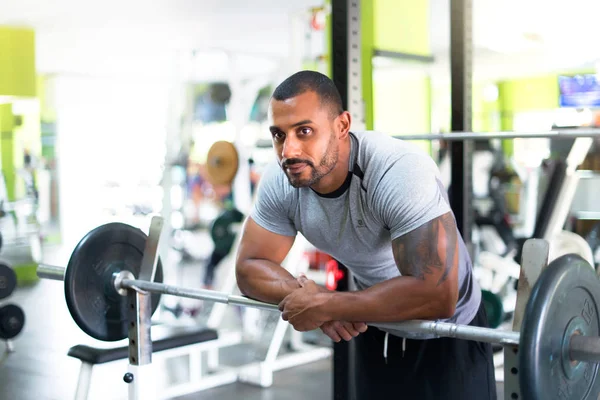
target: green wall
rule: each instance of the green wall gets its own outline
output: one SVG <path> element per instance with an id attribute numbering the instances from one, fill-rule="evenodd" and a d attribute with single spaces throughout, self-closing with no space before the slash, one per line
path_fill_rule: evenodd
<path id="1" fill-rule="evenodd" d="M 15 110 L 12 104 L 8 104 L 0 105 L 1 160 L 2 170 L 5 180 L 7 193 L 9 200 L 13 201 L 23 197 L 25 194 L 25 188 L 24 181 L 18 177 L 17 171 L 23 167 L 23 158 L 25 149 L 29 150 L 32 155 L 38 157 L 42 154 L 41 141 L 40 112 L 36 99 L 28 100 L 26 107 L 21 107 L 23 111 L 15 115 Z M 18 116 L 20 123 L 15 125 L 15 120 Z"/>
<path id="2" fill-rule="evenodd" d="M 474 84 L 472 88 L 472 128 L 474 132 L 488 132 L 501 129 L 498 122 L 500 110 L 499 98 L 495 100 L 487 99 L 485 93 L 488 86 L 493 86 L 494 82 L 484 82 Z M 436 125 L 440 125 L 439 130 L 449 133 L 451 126 L 451 93 L 450 84 L 445 85 L 437 85 L 432 91 L 433 100 L 432 117 L 439 121 Z"/>
<path id="3" fill-rule="evenodd" d="M 374 106 L 377 111 L 377 117 L 375 121 L 375 129 L 391 134 L 429 133 L 431 130 L 429 105 L 431 101 L 430 96 L 430 80 L 425 74 L 409 73 L 387 72 L 374 74 Z"/>
<path id="4" fill-rule="evenodd" d="M 365 8 L 366 3 L 372 4 L 373 21 L 375 21 L 374 28 L 373 44 L 376 49 L 392 51 L 409 54 L 430 56 L 430 33 L 429 29 L 430 9 L 429 0 L 372 0 L 362 0 L 361 7 Z"/>
<path id="5" fill-rule="evenodd" d="M 381 50 L 416 55 L 430 56 L 429 18 L 429 0 L 363 0 L 360 5 L 361 9 L 360 16 L 362 91 L 364 106 L 366 130 L 370 130 L 378 127 L 390 133 L 401 133 L 400 126 L 407 128 L 403 131 L 430 132 L 429 116 L 431 100 L 429 78 L 421 77 L 415 82 L 402 78 L 391 78 L 390 82 L 386 81 L 388 75 L 380 76 L 375 80 L 372 59 L 376 50 Z M 328 14 L 325 26 L 327 69 L 331 77 L 331 18 Z M 317 69 L 317 63 L 307 63 L 304 67 L 310 69 Z M 405 95 L 399 101 L 397 94 L 402 91 Z M 331 0 L 324 0 L 326 6 L 331 4 Z M 404 124 L 398 124 L 397 120 L 404 120 Z M 391 127 L 395 117 L 397 122 Z M 413 102 L 405 100 L 412 98 Z"/>
<path id="6" fill-rule="evenodd" d="M 0 26 L 0 96 L 35 97 L 36 93 L 35 60 L 35 39 L 33 30 L 13 27 Z"/>
<path id="7" fill-rule="evenodd" d="M 431 119 L 430 108 L 431 100 L 430 79 L 426 74 L 415 72 L 405 73 L 393 71 L 375 71 L 373 83 L 374 91 L 374 99 L 373 106 L 376 111 L 376 115 L 374 129 L 392 135 L 427 133 L 431 133 Z M 415 142 L 428 152 L 431 148 L 430 141 Z"/>
<path id="8" fill-rule="evenodd" d="M 9 200 L 15 200 L 23 194 L 24 188 L 22 181 L 17 178 L 17 169 L 22 167 L 24 146 L 29 147 L 35 155 L 39 155 L 39 137 L 40 127 L 39 108 L 36 112 L 37 81 L 35 67 L 35 34 L 33 30 L 24 28 L 8 26 L 0 26 L 0 96 L 7 96 L 10 101 L 19 101 L 19 99 L 29 99 L 31 107 L 27 107 L 28 111 L 19 115 L 21 123 L 16 125 L 14 111 L 12 104 L 0 105 L 1 162 Z"/>
<path id="9" fill-rule="evenodd" d="M 12 104 L 8 103 L 9 104 L 0 104 L 0 132 L 11 132 L 14 128 L 14 117 L 12 111 Z"/>
<path id="10" fill-rule="evenodd" d="M 1 140 L 0 144 L 1 148 L 1 159 L 2 171 L 4 176 L 8 198 L 11 202 L 16 199 L 16 174 L 14 154 L 14 117 L 12 109 L 12 104 L 0 104 L 0 136 Z"/>
<path id="11" fill-rule="evenodd" d="M 514 115 L 519 112 L 554 109 L 559 107 L 559 100 L 558 75 L 544 75 L 536 77 L 517 79 L 499 82 L 498 86 L 499 90 L 499 105 L 501 113 L 501 124 L 502 130 L 512 130 Z"/>
<path id="12" fill-rule="evenodd" d="M 361 52 L 362 94 L 364 107 L 365 129 L 372 130 L 375 124 L 374 120 L 375 116 L 374 105 L 374 94 L 373 71 L 372 59 L 376 45 L 375 34 L 377 28 L 391 30 L 391 27 L 383 24 L 379 27 L 375 14 L 375 9 L 374 5 L 375 1 L 363 0 L 361 4 Z"/>
<path id="13" fill-rule="evenodd" d="M 376 49 L 380 50 L 411 55 L 430 56 L 429 9 L 429 0 L 378 0 L 368 1 L 361 1 L 363 55 L 363 97 L 366 105 L 367 121 L 367 129 L 374 129 L 390 134 L 429 133 L 431 129 L 431 80 L 426 74 L 407 66 L 402 60 L 392 60 L 397 67 L 374 68 L 372 58 Z M 430 151 L 430 141 L 420 143 L 426 150 Z M 368 49 L 364 48 L 366 42 Z"/>

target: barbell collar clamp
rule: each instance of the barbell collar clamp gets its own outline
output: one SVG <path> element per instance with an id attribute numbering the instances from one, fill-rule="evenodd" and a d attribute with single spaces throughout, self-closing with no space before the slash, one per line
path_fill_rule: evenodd
<path id="1" fill-rule="evenodd" d="M 130 271 L 126 270 L 121 271 L 113 274 L 113 284 L 115 289 L 119 295 L 124 296 L 128 296 L 128 290 L 122 286 L 123 280 L 134 280 L 135 276 Z"/>
<path id="2" fill-rule="evenodd" d="M 571 360 L 576 361 L 585 362 L 600 363 L 600 337 L 587 336 L 575 334 L 571 336 L 569 347 L 569 352 Z"/>

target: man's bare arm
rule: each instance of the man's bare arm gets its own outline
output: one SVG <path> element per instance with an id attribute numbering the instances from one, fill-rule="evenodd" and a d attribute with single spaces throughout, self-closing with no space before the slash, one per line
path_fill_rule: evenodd
<path id="1" fill-rule="evenodd" d="M 320 307 L 328 318 L 351 321 L 388 322 L 415 319 L 437 319 L 448 318 L 454 315 L 458 294 L 458 235 L 454 219 L 451 213 L 447 213 L 392 241 L 393 254 L 402 276 L 382 282 L 362 291 L 337 293 L 330 294 Z"/>
<path id="2" fill-rule="evenodd" d="M 295 238 L 275 234 L 261 227 L 249 217 L 244 228 L 236 263 L 236 274 L 238 286 L 243 294 L 251 298 L 274 304 L 278 303 L 295 290 L 301 287 L 299 280 L 282 267 L 281 264 L 287 255 L 293 244 Z M 341 321 L 330 321 L 320 326 L 324 333 L 336 342 L 343 340 L 350 340 L 367 329 L 366 325 L 360 322 L 352 323 Z M 324 288 L 319 290 L 327 292 Z"/>
<path id="3" fill-rule="evenodd" d="M 398 267 L 403 276 L 411 276 L 423 281 L 437 281 L 436 286 L 444 285 L 450 273 L 458 260 L 454 258 L 458 250 L 458 244 L 456 227 L 453 216 L 449 213 L 441 216 L 405 235 L 398 238 L 391 243 L 395 260 Z"/>
<path id="4" fill-rule="evenodd" d="M 236 277 L 238 286 L 243 294 L 254 299 L 275 304 L 279 302 L 295 289 L 300 287 L 298 280 L 280 265 L 283 261 L 294 243 L 295 237 L 279 235 L 264 229 L 249 217 L 245 223 L 236 259 Z"/>

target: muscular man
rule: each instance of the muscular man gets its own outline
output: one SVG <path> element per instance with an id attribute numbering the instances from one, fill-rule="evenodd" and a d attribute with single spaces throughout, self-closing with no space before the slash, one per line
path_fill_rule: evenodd
<path id="1" fill-rule="evenodd" d="M 393 322 L 414 319 L 436 320 L 476 326 L 488 326 L 481 298 L 481 291 L 472 274 L 472 263 L 460 236 L 435 162 L 412 144 L 375 132 L 351 132 L 351 116 L 342 108 L 340 96 L 331 80 L 316 72 L 302 71 L 286 79 L 274 91 L 269 107 L 270 129 L 277 160 L 263 172 L 253 210 L 245 224 L 236 266 L 237 283 L 244 295 L 267 302 L 279 304 L 283 318 L 301 332 L 320 328 L 335 341 L 357 339 L 356 380 L 358 399 L 436 399 L 484 400 L 497 398 L 491 346 L 478 342 L 411 334 L 392 327 L 382 330 L 364 323 Z M 280 266 L 291 247 L 298 231 L 321 251 L 331 254 L 352 272 L 359 290 L 351 292 L 330 292 L 304 277 L 294 277 Z"/>

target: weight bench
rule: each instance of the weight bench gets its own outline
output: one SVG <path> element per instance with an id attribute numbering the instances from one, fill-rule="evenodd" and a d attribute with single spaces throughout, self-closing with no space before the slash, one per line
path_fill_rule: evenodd
<path id="1" fill-rule="evenodd" d="M 240 332 L 221 332 L 201 327 L 155 325 L 151 331 L 153 351 L 152 355 L 153 360 L 173 358 L 184 355 L 189 355 L 189 381 L 168 386 L 157 395 L 164 400 L 235 382 L 237 378 L 237 372 L 232 368 L 219 366 L 219 349 L 240 343 L 242 339 Z M 81 364 L 75 396 L 75 400 L 87 400 L 92 380 L 92 372 L 94 366 L 127 359 L 129 355 L 128 340 L 112 343 L 114 347 L 94 347 L 86 345 L 77 345 L 70 348 L 67 355 L 80 360 Z M 207 371 L 203 371 L 203 354 L 207 355 L 206 361 Z"/>

